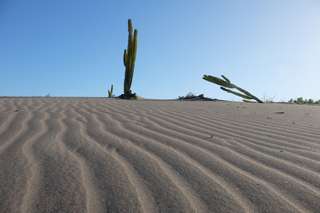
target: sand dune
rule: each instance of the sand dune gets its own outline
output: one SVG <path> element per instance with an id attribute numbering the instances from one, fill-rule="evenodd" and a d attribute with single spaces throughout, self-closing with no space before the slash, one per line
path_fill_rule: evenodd
<path id="1" fill-rule="evenodd" d="M 0 213 L 23 212 L 72 212 L 76 213 L 87 212 L 93 213 L 108 212 L 230 212 L 282 212 L 320 212 L 320 107 L 279 104 L 255 104 L 212 102 L 134 101 L 108 100 L 100 98 L 0 98 Z"/>

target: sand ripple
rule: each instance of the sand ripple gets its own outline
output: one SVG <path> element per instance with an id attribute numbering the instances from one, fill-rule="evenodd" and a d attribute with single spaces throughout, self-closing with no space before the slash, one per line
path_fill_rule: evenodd
<path id="1" fill-rule="evenodd" d="M 320 107 L 272 104 L 268 105 L 229 103 L 214 103 L 163 101 L 123 101 L 87 98 L 0 98 L 0 212 L 73 212 L 77 213 L 86 212 L 96 213 L 109 212 L 196 212 L 200 213 L 209 212 L 320 212 Z M 284 114 L 274 113 L 285 110 Z"/>

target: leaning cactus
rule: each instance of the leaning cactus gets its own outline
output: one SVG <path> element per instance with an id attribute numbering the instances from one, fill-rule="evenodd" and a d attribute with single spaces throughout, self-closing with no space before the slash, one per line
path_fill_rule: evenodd
<path id="1" fill-rule="evenodd" d="M 232 83 L 231 82 L 230 80 L 223 75 L 221 76 L 223 79 L 213 76 L 209 75 L 205 75 L 204 74 L 203 79 L 221 86 L 220 88 L 224 91 L 231 93 L 240 97 L 244 99 L 245 102 L 247 102 L 250 100 L 254 100 L 258 102 L 259 103 L 264 103 L 261 100 L 247 91 L 239 87 Z M 235 91 L 231 89 L 239 90 L 237 91 Z"/>
<path id="2" fill-rule="evenodd" d="M 110 90 L 108 90 L 108 98 L 110 98 L 114 97 L 113 92 L 113 85 L 112 83 Z"/>
<path id="3" fill-rule="evenodd" d="M 124 50 L 123 60 L 125 68 L 124 90 L 124 95 L 123 93 L 122 97 L 127 99 L 134 98 L 136 95 L 131 91 L 131 87 L 134 71 L 136 57 L 137 49 L 137 45 L 138 31 L 135 29 L 133 29 L 132 22 L 130 18 L 128 21 L 128 34 L 129 32 L 128 39 L 128 45 L 127 49 Z"/>

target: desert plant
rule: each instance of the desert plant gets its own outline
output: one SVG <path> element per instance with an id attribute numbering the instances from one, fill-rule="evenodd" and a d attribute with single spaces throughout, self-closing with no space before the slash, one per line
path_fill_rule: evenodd
<path id="1" fill-rule="evenodd" d="M 125 68 L 124 89 L 124 94 L 120 97 L 127 99 L 135 98 L 136 94 L 131 92 L 131 86 L 134 72 L 135 64 L 137 49 L 137 43 L 138 33 L 137 29 L 133 29 L 133 27 L 131 19 L 129 19 L 128 22 L 128 44 L 127 49 L 124 50 L 123 61 Z"/>
<path id="2" fill-rule="evenodd" d="M 212 99 L 204 96 L 204 94 L 196 95 L 191 92 L 190 92 L 185 96 L 180 96 L 179 95 L 178 100 L 182 100 L 183 102 L 183 100 L 198 101 L 218 101 L 218 99 Z"/>
<path id="3" fill-rule="evenodd" d="M 310 104 L 314 104 L 314 100 L 312 99 L 308 99 L 308 102 L 306 103 Z"/>
<path id="4" fill-rule="evenodd" d="M 312 99 L 304 99 L 303 97 L 299 97 L 296 99 L 291 99 L 288 101 L 289 103 L 302 104 L 310 104 L 308 105 L 320 104 L 320 100 L 317 101 Z"/>
<path id="5" fill-rule="evenodd" d="M 223 75 L 222 76 L 221 75 L 222 79 L 214 76 L 209 75 L 205 75 L 204 74 L 203 79 L 212 83 L 214 83 L 221 86 L 220 88 L 224 91 L 231 93 L 240 97 L 244 99 L 245 102 L 247 102 L 250 100 L 254 100 L 258 102 L 259 103 L 264 103 L 261 100 L 247 91 L 243 89 L 232 83 L 231 82 L 230 80 Z M 235 91 L 231 89 L 239 90 L 237 91 Z"/>
<path id="6" fill-rule="evenodd" d="M 305 102 L 303 98 L 304 97 L 298 97 L 294 102 L 294 103 L 299 104 L 304 104 Z"/>
<path id="7" fill-rule="evenodd" d="M 113 85 L 112 83 L 110 90 L 108 90 L 108 98 L 110 98 L 114 97 L 113 92 Z"/>

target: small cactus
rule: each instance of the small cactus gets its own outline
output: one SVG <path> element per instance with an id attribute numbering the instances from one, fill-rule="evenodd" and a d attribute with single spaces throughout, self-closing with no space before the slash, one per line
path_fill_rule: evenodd
<path id="1" fill-rule="evenodd" d="M 138 33 L 137 29 L 133 29 L 133 27 L 131 19 L 129 19 L 128 22 L 128 47 L 124 51 L 123 57 L 123 61 L 125 68 L 124 91 L 124 93 L 121 97 L 128 99 L 134 98 L 136 96 L 135 93 L 132 93 L 131 88 L 133 77 L 134 72 L 135 64 L 137 49 L 137 43 Z"/>
<path id="2" fill-rule="evenodd" d="M 108 98 L 113 98 L 114 97 L 113 92 L 113 85 L 112 83 L 110 90 L 108 90 Z"/>
<path id="3" fill-rule="evenodd" d="M 232 83 L 231 82 L 230 80 L 223 75 L 222 76 L 221 75 L 222 79 L 214 76 L 209 75 L 205 75 L 204 74 L 203 79 L 221 86 L 220 89 L 229 93 L 231 93 L 240 97 L 243 98 L 243 101 L 248 102 L 250 102 L 250 100 L 254 100 L 258 102 L 259 103 L 264 103 L 261 100 L 247 91 L 243 89 Z M 234 91 L 233 89 L 237 90 L 239 91 Z"/>

